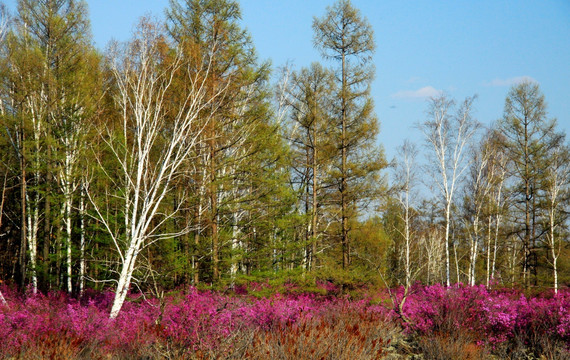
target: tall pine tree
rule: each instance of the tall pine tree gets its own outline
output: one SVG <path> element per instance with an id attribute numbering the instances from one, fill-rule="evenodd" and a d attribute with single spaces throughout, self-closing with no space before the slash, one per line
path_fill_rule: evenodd
<path id="1" fill-rule="evenodd" d="M 348 269 L 350 262 L 350 224 L 359 214 L 360 205 L 374 197 L 379 183 L 378 178 L 379 171 L 386 166 L 383 154 L 375 145 L 376 136 L 378 132 L 378 122 L 373 110 L 373 104 L 370 94 L 370 86 L 374 76 L 374 68 L 371 62 L 375 47 L 372 28 L 366 18 L 363 18 L 358 10 L 354 8 L 349 0 L 340 0 L 330 7 L 322 18 L 314 18 L 313 23 L 315 46 L 324 58 L 332 60 L 336 64 L 335 72 L 338 91 L 333 107 L 333 123 L 337 153 L 335 168 L 332 172 L 337 190 L 338 216 L 340 220 L 340 241 L 342 249 L 342 268 Z"/>
<path id="2" fill-rule="evenodd" d="M 556 121 L 547 118 L 546 103 L 538 84 L 526 81 L 511 87 L 505 102 L 504 114 L 498 125 L 498 130 L 503 139 L 502 145 L 508 160 L 508 173 L 512 182 L 509 191 L 513 199 L 511 213 L 512 220 L 515 225 L 515 230 L 522 243 L 522 275 L 525 286 L 530 285 L 531 277 L 534 285 L 538 284 L 538 243 L 543 232 L 540 225 L 541 221 L 542 206 L 545 190 L 542 185 L 544 176 L 549 166 L 549 152 L 562 141 L 563 136 L 556 132 Z"/>

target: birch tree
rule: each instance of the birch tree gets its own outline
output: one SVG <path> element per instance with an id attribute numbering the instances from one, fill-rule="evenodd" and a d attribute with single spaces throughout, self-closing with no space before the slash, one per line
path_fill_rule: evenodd
<path id="1" fill-rule="evenodd" d="M 427 260 L 426 269 L 426 284 L 432 284 L 445 278 L 445 270 L 442 262 L 445 262 L 445 248 L 443 238 L 444 240 L 444 229 L 436 225 L 430 225 L 419 235 L 419 239 L 425 252 Z"/>
<path id="2" fill-rule="evenodd" d="M 424 135 L 428 146 L 435 156 L 431 157 L 429 170 L 434 176 L 435 183 L 442 197 L 444 208 L 445 230 L 445 270 L 446 285 L 450 286 L 450 254 L 449 247 L 452 204 L 460 181 L 463 177 L 468 166 L 466 159 L 466 152 L 467 146 L 480 127 L 479 123 L 472 117 L 472 109 L 474 98 L 466 98 L 459 108 L 455 111 L 455 102 L 443 94 L 430 100 L 427 120 L 418 126 Z"/>
<path id="3" fill-rule="evenodd" d="M 187 72 L 187 85 L 183 90 L 181 104 L 170 110 L 167 105 L 169 90 L 178 71 L 190 65 L 183 60 L 181 48 L 169 49 L 160 26 L 143 19 L 138 27 L 133 39 L 122 48 L 116 45 L 110 50 L 108 62 L 116 88 L 116 104 L 120 112 L 120 142 L 116 140 L 111 128 L 107 128 L 104 137 L 118 165 L 118 169 L 103 169 L 121 192 L 116 195 L 122 205 L 121 213 L 125 223 L 119 233 L 115 232 L 110 220 L 94 199 L 94 194 L 88 195 L 102 224 L 107 230 L 119 257 L 119 275 L 110 317 L 116 318 L 122 307 L 132 280 L 138 255 L 144 248 L 155 242 L 182 234 L 189 229 L 181 229 L 173 233 L 160 233 L 161 226 L 176 215 L 180 208 L 162 208 L 161 206 L 184 162 L 191 161 L 190 156 L 207 121 L 196 128 L 197 119 L 201 111 L 224 93 L 225 87 L 219 89 L 214 93 L 206 94 L 205 87 L 210 68 Z M 210 62 L 214 51 L 204 55 L 206 64 Z"/>
<path id="4" fill-rule="evenodd" d="M 496 149 L 493 145 L 490 138 L 486 135 L 479 145 L 481 149 L 472 148 L 471 153 L 471 163 L 465 188 L 465 197 L 468 223 L 466 224 L 469 240 L 469 258 L 468 283 L 473 287 L 476 282 L 476 266 L 481 247 L 485 244 L 483 238 L 484 218 L 486 206 L 490 201 L 490 195 L 496 178 L 495 171 L 497 170 L 492 163 L 492 158 Z M 490 236 L 486 244 L 489 245 Z"/>
<path id="5" fill-rule="evenodd" d="M 505 205 L 504 190 L 506 179 L 506 157 L 500 145 L 500 140 L 496 131 L 492 130 L 488 138 L 485 143 L 485 147 L 491 154 L 489 161 L 489 168 L 488 175 L 490 188 L 487 207 L 486 211 L 487 215 L 487 237 L 486 274 L 486 286 L 489 287 L 491 280 L 495 278 L 497 255 L 499 244 L 499 232 L 501 228 Z"/>
<path id="6" fill-rule="evenodd" d="M 30 28 L 27 16 L 29 15 L 28 3 L 22 1 L 19 13 L 14 22 L 13 30 L 8 35 L 6 42 L 7 69 L 4 81 L 4 88 L 7 95 L 7 100 L 3 107 L 4 114 L 4 128 L 7 136 L 18 159 L 20 186 L 20 233 L 21 239 L 19 253 L 19 260 L 22 286 L 29 275 L 34 293 L 38 290 L 38 265 L 37 261 L 38 237 L 40 226 L 40 219 L 43 214 L 40 208 L 43 197 L 41 190 L 42 179 L 46 148 L 45 136 L 48 107 L 45 64 L 43 54 L 36 38 Z"/>
<path id="7" fill-rule="evenodd" d="M 398 198 L 402 211 L 400 216 L 404 225 L 402 236 L 404 240 L 404 261 L 405 283 L 406 289 L 410 287 L 412 279 L 412 264 L 411 260 L 412 252 L 412 241 L 414 234 L 414 230 L 412 226 L 413 214 L 413 202 L 417 195 L 415 188 L 417 177 L 417 168 L 416 159 L 418 152 L 414 144 L 407 140 L 398 149 L 398 158 L 396 164 L 396 185 L 398 192 Z"/>
<path id="8" fill-rule="evenodd" d="M 74 183 L 79 169 L 77 165 L 80 151 L 86 147 L 80 137 L 86 136 L 86 120 L 90 111 L 88 104 L 98 91 L 92 80 L 98 72 L 98 59 L 91 45 L 85 2 L 70 0 L 36 1 L 19 0 L 17 17 L 7 42 L 6 51 L 8 70 L 5 74 L 5 92 L 10 100 L 7 112 L 11 114 L 13 122 L 4 126 L 20 160 L 21 198 L 21 227 L 22 245 L 27 244 L 32 286 L 36 290 L 39 276 L 46 290 L 52 285 L 51 271 L 54 251 L 58 255 L 56 283 L 65 279 L 67 292 L 72 292 L 72 243 Z M 61 263 L 65 264 L 66 270 L 60 278 Z M 59 221 L 59 213 L 64 221 Z"/>
<path id="9" fill-rule="evenodd" d="M 548 222 L 547 227 L 548 231 L 547 236 L 547 245 L 550 251 L 550 261 L 553 273 L 553 286 L 555 293 L 558 293 L 558 260 L 560 256 L 563 240 L 559 229 L 563 228 L 568 216 L 568 206 L 570 198 L 570 151 L 568 147 L 561 144 L 552 149 L 550 156 L 550 166 L 548 167 L 545 182 L 545 189 L 546 193 L 548 214 L 547 218 Z"/>
<path id="10" fill-rule="evenodd" d="M 4 4 L 0 2 L 0 46 L 4 46 L 4 40 L 8 29 L 9 23 L 9 18 L 7 10 Z M 0 227 L 3 219 L 4 211 L 4 207 L 6 184 L 6 180 L 8 169 L 6 172 L 4 179 L 0 209 Z M 6 115 L 4 109 L 4 99 L 0 98 L 0 116 L 4 117 Z M 7 306 L 7 303 L 0 289 L 0 302 L 3 306 Z"/>

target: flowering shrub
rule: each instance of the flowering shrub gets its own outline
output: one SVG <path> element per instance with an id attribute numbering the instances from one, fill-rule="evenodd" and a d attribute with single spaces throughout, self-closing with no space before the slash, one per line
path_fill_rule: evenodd
<path id="1" fill-rule="evenodd" d="M 547 292 L 537 297 L 527 298 L 524 294 L 511 290 L 489 290 L 483 286 L 471 286 L 456 285 L 449 288 L 439 285 L 427 286 L 415 285 L 403 306 L 404 315 L 410 320 L 404 326 L 410 335 L 429 337 L 439 333 L 448 336 L 461 334 L 465 339 L 470 339 L 476 344 L 498 350 L 509 352 L 522 345 L 536 356 L 543 354 L 547 346 L 554 346 L 570 355 L 567 351 L 570 344 L 570 291 L 559 292 L 556 296 Z"/>
<path id="2" fill-rule="evenodd" d="M 328 358 L 376 358 L 390 351 L 411 352 L 423 351 L 429 357 L 441 357 L 445 350 L 447 357 L 480 358 L 489 351 L 500 357 L 567 356 L 570 343 L 570 292 L 546 293 L 530 298 L 515 290 L 489 290 L 482 286 L 473 287 L 458 285 L 447 288 L 441 285 L 423 286 L 418 284 L 413 286 L 406 299 L 400 316 L 389 301 L 377 301 L 388 298 L 387 294 L 369 294 L 373 302 L 367 299 L 353 300 L 310 293 L 295 292 L 286 294 L 278 293 L 262 298 L 248 295 L 246 289 L 235 292 L 233 296 L 211 291 L 199 291 L 194 288 L 164 297 L 163 304 L 157 299 L 147 299 L 138 294 L 132 294 L 115 321 L 108 318 L 114 294 L 107 292 L 86 292 L 80 301 L 58 292 L 45 295 L 21 294 L 3 287 L 8 306 L 0 306 L 0 358 L 22 357 L 107 358 L 161 358 L 166 354 L 173 358 L 263 358 L 269 356 L 281 358 L 296 358 L 302 354 Z M 417 348 L 402 345 L 402 330 Z M 397 301 L 402 301 L 403 289 L 394 289 Z M 334 290 L 333 283 L 320 285 Z"/>
<path id="3" fill-rule="evenodd" d="M 259 298 L 247 296 L 229 296 L 209 291 L 198 291 L 191 287 L 187 292 L 172 295 L 164 299 L 165 305 L 162 309 L 157 299 L 144 299 L 136 295 L 131 296 L 116 319 L 110 321 L 109 314 L 113 294 L 88 292 L 80 302 L 61 292 L 23 296 L 3 289 L 9 306 L 0 307 L 0 336 L 7 341 L 0 341 L 0 358 L 18 356 L 24 357 L 28 354 L 39 354 L 43 357 L 64 353 L 70 358 L 85 356 L 86 351 L 91 352 L 87 357 L 123 356 L 129 358 L 138 356 L 145 357 L 141 352 L 162 353 L 166 351 L 178 354 L 181 358 L 196 357 L 215 357 L 211 351 L 237 352 L 236 342 L 243 341 L 241 352 L 247 351 L 251 355 L 256 352 L 251 347 L 253 337 L 259 343 L 266 347 L 277 346 L 270 341 L 278 339 L 266 334 L 283 334 L 301 323 L 311 336 L 315 335 L 316 324 L 329 329 L 330 340 L 334 338 L 335 332 L 346 332 L 349 325 L 340 328 L 331 318 L 341 316 L 348 319 L 355 319 L 366 314 L 365 301 L 351 302 L 345 299 L 332 299 L 311 294 L 282 295 L 278 293 L 268 298 Z M 380 354 L 384 340 L 375 335 L 375 341 L 364 339 L 361 332 L 353 332 L 356 340 L 342 339 L 351 341 L 356 350 L 355 342 L 362 342 L 370 348 L 359 346 L 359 354 Z M 378 326 L 374 325 L 367 330 L 370 334 L 375 333 Z M 321 342 L 319 350 L 331 348 Z M 314 344 L 313 339 L 306 339 L 307 344 Z M 376 321 L 379 316 L 375 316 L 368 321 Z"/>

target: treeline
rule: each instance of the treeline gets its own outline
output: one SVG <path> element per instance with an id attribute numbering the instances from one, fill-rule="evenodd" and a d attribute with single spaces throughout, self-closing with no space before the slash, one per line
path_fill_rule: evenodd
<path id="1" fill-rule="evenodd" d="M 443 282 L 498 283 L 551 286 L 567 278 L 568 149 L 553 120 L 547 118 L 545 101 L 536 83 L 515 85 L 507 97 L 503 119 L 485 132 L 471 115 L 474 98 L 457 105 L 445 95 L 431 100 L 427 120 L 419 125 L 427 140 L 429 180 L 422 183 L 416 145 L 405 143 L 397 160 L 389 164 L 376 143 L 378 124 L 369 90 L 375 71 L 372 61 L 375 45 L 371 24 L 348 1 L 340 0 L 313 21 L 314 42 L 324 61 L 299 70 L 284 68 L 275 84 L 270 79 L 271 64 L 258 60 L 252 40 L 242 24 L 238 2 L 230 0 L 171 0 L 164 24 L 143 17 L 129 43 L 111 43 L 103 54 L 93 47 L 85 2 L 72 0 L 19 0 L 17 13 L 10 18 L 4 11 L 0 62 L 1 130 L 0 279 L 34 290 L 62 289 L 80 295 L 85 289 L 112 286 L 117 294 L 111 315 L 116 317 L 130 287 L 152 292 L 185 284 L 232 284 L 240 281 L 282 276 L 301 279 L 328 279 L 344 285 L 373 281 L 387 285 Z M 435 197 L 420 199 L 428 192 Z"/>
<path id="2" fill-rule="evenodd" d="M 468 98 L 459 105 L 445 95 L 430 99 L 426 120 L 418 125 L 425 138 L 425 147 L 428 161 L 420 166 L 417 158 L 418 150 L 416 145 L 406 141 L 399 149 L 394 168 L 394 194 L 383 217 L 385 228 L 393 242 L 388 261 L 390 268 L 399 272 L 398 281 L 409 286 L 411 282 L 418 280 L 427 283 L 463 282 L 471 285 L 484 284 L 488 286 L 497 283 L 501 285 L 531 287 L 549 287 L 557 291 L 560 283 L 568 284 L 568 222 L 570 174 L 570 152 L 563 132 L 558 131 L 556 120 L 548 117 L 544 96 L 535 82 L 523 82 L 512 87 L 507 95 L 503 117 L 487 129 L 472 117 L 474 98 Z M 422 186 L 434 195 L 430 198 L 417 196 Z"/>

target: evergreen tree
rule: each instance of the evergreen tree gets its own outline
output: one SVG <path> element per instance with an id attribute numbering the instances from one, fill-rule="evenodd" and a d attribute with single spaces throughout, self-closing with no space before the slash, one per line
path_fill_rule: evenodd
<path id="1" fill-rule="evenodd" d="M 65 287 L 69 293 L 73 289 L 72 259 L 72 245 L 73 221 L 79 216 L 73 212 L 80 177 L 79 170 L 80 153 L 85 149 L 83 138 L 88 133 L 89 121 L 93 113 L 97 91 L 98 58 L 92 47 L 85 3 L 81 1 L 67 0 L 44 0 L 40 1 L 20 0 L 14 28 L 6 44 L 7 70 L 3 79 L 11 107 L 9 112 L 20 120 L 11 124 L 12 130 L 8 135 L 18 144 L 15 148 L 20 159 L 22 239 L 27 245 L 30 257 L 32 283 L 37 287 L 37 270 L 41 268 L 45 288 L 51 283 L 47 275 L 50 268 L 56 268 L 56 284 L 65 280 Z M 41 255 L 44 264 L 36 264 L 40 242 L 43 247 Z M 55 265 L 50 261 L 54 252 L 56 257 Z M 53 237 L 57 239 L 57 243 L 52 244 Z"/>
<path id="2" fill-rule="evenodd" d="M 504 115 L 498 124 L 498 131 L 503 137 L 503 147 L 509 161 L 508 167 L 512 185 L 509 190 L 513 199 L 511 213 L 511 220 L 515 225 L 515 230 L 522 243 L 522 274 L 524 284 L 528 286 L 532 274 L 534 285 L 538 282 L 537 270 L 538 262 L 538 243 L 543 232 L 540 225 L 541 205 L 544 190 L 541 184 L 543 177 L 549 165 L 549 152 L 558 145 L 562 138 L 561 134 L 556 133 L 556 121 L 547 118 L 546 103 L 538 84 L 525 81 L 511 88 L 505 101 Z"/>
<path id="3" fill-rule="evenodd" d="M 211 254 L 211 274 L 202 274 L 215 281 L 221 279 L 223 263 L 229 264 L 230 276 L 234 279 L 239 268 L 247 272 L 245 264 L 247 253 L 258 246 L 248 246 L 259 239 L 259 228 L 252 225 L 255 221 L 273 200 L 269 193 L 280 191 L 276 183 L 268 187 L 262 183 L 276 181 L 281 175 L 284 150 L 278 137 L 277 124 L 273 124 L 268 99 L 267 82 L 269 71 L 269 63 L 259 63 L 250 36 L 240 25 L 241 15 L 238 2 L 230 0 L 188 0 L 181 2 L 172 0 L 168 12 L 168 31 L 174 42 L 187 49 L 189 57 L 199 54 L 212 54 L 212 62 L 206 65 L 195 61 L 194 67 L 208 66 L 207 91 L 213 94 L 224 88 L 224 96 L 216 99 L 201 115 L 204 128 L 202 145 L 196 149 L 198 162 L 191 169 L 194 174 L 193 191 L 196 195 L 192 205 L 196 209 L 193 221 L 196 225 L 194 236 L 196 250 L 201 246 L 202 233 L 207 234 L 211 243 L 207 248 L 207 253 Z M 204 255 L 195 253 L 194 283 L 199 281 L 197 258 Z M 228 249 L 223 249 L 223 243 L 230 245 Z M 224 242 L 223 236 L 231 237 Z M 227 256 L 224 263 L 223 254 Z"/>
<path id="4" fill-rule="evenodd" d="M 326 207 L 327 175 L 330 171 L 331 159 L 331 147 L 330 136 L 327 126 L 330 121 L 330 110 L 333 94 L 335 90 L 334 74 L 317 63 L 313 63 L 310 68 L 304 68 L 292 74 L 291 84 L 289 90 L 290 124 L 288 134 L 292 155 L 292 181 L 299 198 L 299 211 L 304 217 L 303 233 L 304 241 L 304 263 L 307 270 L 313 269 L 317 256 L 318 248 L 317 239 L 322 236 L 322 230 L 327 227 L 323 222 L 323 212 Z"/>
<path id="5" fill-rule="evenodd" d="M 342 268 L 348 270 L 350 263 L 350 230 L 351 219 L 356 219 L 362 204 L 375 197 L 379 182 L 378 177 L 379 171 L 386 166 L 382 152 L 373 145 L 378 131 L 378 123 L 373 110 L 373 104 L 370 94 L 370 85 L 374 76 L 374 68 L 371 62 L 375 47 L 372 29 L 366 18 L 362 17 L 359 11 L 353 7 L 349 0 L 341 0 L 328 8 L 324 17 L 313 19 L 314 44 L 324 58 L 332 60 L 336 65 L 335 74 L 338 90 L 334 103 L 332 117 L 337 156 L 332 174 L 337 190 L 338 218 L 340 218 L 340 242 L 342 249 Z"/>

